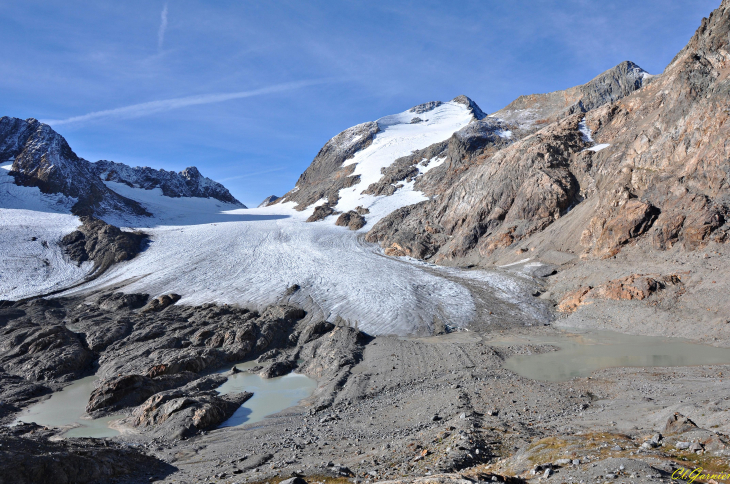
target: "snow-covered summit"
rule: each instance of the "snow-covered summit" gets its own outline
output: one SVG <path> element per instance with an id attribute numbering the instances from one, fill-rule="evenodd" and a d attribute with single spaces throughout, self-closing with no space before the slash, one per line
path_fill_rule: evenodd
<path id="1" fill-rule="evenodd" d="M 321 204 L 322 210 L 315 212 L 315 219 L 340 212 L 360 211 L 367 214 L 367 228 L 394 210 L 406 205 L 414 204 L 427 199 L 425 195 L 413 188 L 415 178 L 440 165 L 446 158 L 436 156 L 445 148 L 435 146 L 446 141 L 462 129 L 487 117 L 477 104 L 466 96 L 460 96 L 448 102 L 434 101 L 418 105 L 400 113 L 383 117 L 378 120 L 358 125 L 343 131 L 326 143 L 296 184 L 295 188 L 282 197 L 281 202 L 296 202 L 298 210 L 303 210 L 313 205 Z M 435 147 L 426 159 L 415 159 L 413 154 L 430 147 Z M 376 185 L 386 183 L 394 183 L 391 189 L 385 191 L 374 189 Z M 480 124 L 478 128 L 491 129 L 495 127 Z M 394 174 L 395 170 L 404 175 L 401 179 Z M 329 217 L 329 221 L 335 223 L 337 217 Z"/>

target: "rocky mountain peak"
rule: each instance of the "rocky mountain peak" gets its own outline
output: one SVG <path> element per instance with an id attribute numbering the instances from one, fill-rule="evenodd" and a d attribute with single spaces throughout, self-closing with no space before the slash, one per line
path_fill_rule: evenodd
<path id="1" fill-rule="evenodd" d="M 479 107 L 475 102 L 468 97 L 464 95 L 460 95 L 456 97 L 450 102 L 453 102 L 465 105 L 477 120 L 481 120 L 487 116 Z"/>
<path id="2" fill-rule="evenodd" d="M 131 167 L 126 164 L 103 160 L 92 163 L 92 170 L 103 180 L 109 182 L 123 183 L 127 186 L 149 190 L 160 188 L 165 196 L 174 198 L 187 197 L 213 198 L 223 202 L 243 206 L 223 185 L 203 176 L 196 167 L 189 167 L 179 173 L 162 169 L 158 170 L 148 167 Z"/>
<path id="3" fill-rule="evenodd" d="M 568 89 L 544 94 L 534 94 L 521 96 L 504 108 L 490 115 L 501 119 L 520 128 L 525 131 L 531 132 L 574 113 L 589 111 L 599 106 L 616 101 L 640 89 L 652 76 L 636 64 L 630 61 L 625 61 L 600 74 L 585 84 Z"/>
<path id="4" fill-rule="evenodd" d="M 264 207 L 272 203 L 277 201 L 280 197 L 279 197 L 275 195 L 271 195 L 267 197 L 258 205 L 258 208 Z"/>
<path id="5" fill-rule="evenodd" d="M 553 93 L 522 96 L 489 117 L 514 126 L 514 142 L 506 145 L 465 146 L 449 165 L 454 173 L 431 191 L 435 198 L 396 211 L 373 226 L 365 239 L 380 243 L 388 254 L 428 258 L 434 261 L 474 260 L 509 263 L 529 249 L 531 259 L 553 250 L 591 260 L 614 257 L 625 248 L 640 244 L 644 250 L 666 250 L 677 244 L 687 251 L 730 239 L 728 201 L 728 104 L 730 57 L 730 1 L 726 0 L 700 26 L 694 36 L 662 74 L 652 76 L 632 61 L 624 61 L 584 84 Z"/>
<path id="6" fill-rule="evenodd" d="M 195 166 L 190 166 L 192 167 L 188 167 L 181 172 L 182 176 L 189 180 L 197 180 L 202 177 L 201 173 L 199 171 Z"/>

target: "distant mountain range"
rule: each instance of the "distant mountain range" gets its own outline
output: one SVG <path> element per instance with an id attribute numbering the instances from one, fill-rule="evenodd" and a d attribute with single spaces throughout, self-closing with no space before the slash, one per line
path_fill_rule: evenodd
<path id="1" fill-rule="evenodd" d="M 201 175 L 197 168 L 191 166 L 179 173 L 142 167 L 133 168 L 123 164 L 104 160 L 93 163 L 77 156 L 63 137 L 47 125 L 32 118 L 25 120 L 5 116 L 0 119 L 0 162 L 13 161 L 10 173 L 14 178 L 17 185 L 38 187 L 43 193 L 57 193 L 76 199 L 71 212 L 77 215 L 90 215 L 101 216 L 112 213 L 120 213 L 144 216 L 149 214 L 146 208 L 137 201 L 124 197 L 105 184 L 110 181 L 148 190 L 159 188 L 166 197 L 194 197 L 213 198 L 223 202 L 242 206 L 223 185 Z"/>

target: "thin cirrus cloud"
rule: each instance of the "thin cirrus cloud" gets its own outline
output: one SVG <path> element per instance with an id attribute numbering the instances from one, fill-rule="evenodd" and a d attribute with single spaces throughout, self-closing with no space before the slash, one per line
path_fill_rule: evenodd
<path id="1" fill-rule="evenodd" d="M 280 167 L 278 168 L 256 172 L 224 178 L 217 180 L 220 182 L 225 182 L 234 180 L 247 178 L 273 173 L 282 171 L 286 169 L 285 167 Z"/>
<path id="2" fill-rule="evenodd" d="M 334 79 L 320 79 L 318 80 L 307 80 L 277 84 L 258 89 L 236 92 L 198 95 L 140 103 L 113 109 L 97 111 L 64 119 L 54 120 L 44 120 L 45 123 L 55 126 L 74 124 L 82 124 L 86 122 L 102 119 L 128 119 L 137 118 L 172 110 L 192 106 L 216 103 L 299 89 L 310 86 L 332 82 Z"/>
<path id="3" fill-rule="evenodd" d="M 161 21 L 160 26 L 158 32 L 158 50 L 161 51 L 163 46 L 164 38 L 168 23 L 168 6 L 169 5 L 165 4 L 161 13 Z"/>

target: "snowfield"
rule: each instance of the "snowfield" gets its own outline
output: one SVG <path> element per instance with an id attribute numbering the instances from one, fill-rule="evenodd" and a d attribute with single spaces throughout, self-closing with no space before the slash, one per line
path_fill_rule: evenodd
<path id="1" fill-rule="evenodd" d="M 42 194 L 38 188 L 15 186 L 13 177 L 8 175 L 12 161 L 0 164 L 0 299 L 14 300 L 45 293 L 66 287 L 83 279 L 90 271 L 94 264 L 84 263 L 80 267 L 66 258 L 58 244 L 61 238 L 80 225 L 79 219 L 68 213 L 75 200 L 60 196 Z"/>

